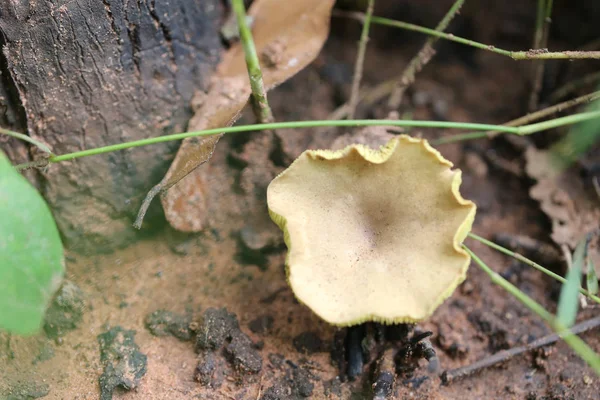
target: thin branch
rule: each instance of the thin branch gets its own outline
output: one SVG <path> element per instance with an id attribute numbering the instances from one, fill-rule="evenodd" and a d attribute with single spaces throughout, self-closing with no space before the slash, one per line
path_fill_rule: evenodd
<path id="1" fill-rule="evenodd" d="M 551 20 L 552 4 L 552 0 L 538 0 L 538 10 L 535 36 L 533 48 L 536 49 L 541 49 L 546 48 L 549 35 L 549 29 Z M 539 96 L 542 86 L 545 63 L 543 59 L 535 62 L 533 67 L 534 69 L 532 90 L 529 101 L 529 111 L 533 111 L 537 108 L 539 100 Z"/>
<path id="2" fill-rule="evenodd" d="M 525 51 L 510 51 L 498 48 L 492 45 L 488 45 L 460 37 L 413 24 L 380 17 L 374 16 L 370 19 L 372 23 L 387 26 L 423 33 L 463 44 L 509 57 L 515 60 L 558 59 L 600 59 L 600 51 L 570 51 L 550 52 L 545 49 L 532 49 Z M 364 18 L 364 14 L 359 12 L 338 12 L 331 14 L 335 16 L 343 16 L 363 22 Z"/>
<path id="3" fill-rule="evenodd" d="M 50 148 L 44 143 L 24 134 L 3 128 L 0 128 L 0 134 L 2 134 L 10 136 L 29 143 L 34 145 L 44 152 L 49 154 L 53 154 Z"/>
<path id="4" fill-rule="evenodd" d="M 266 92 L 263 81 L 261 69 L 250 29 L 247 22 L 245 9 L 243 0 L 232 0 L 233 9 L 236 15 L 240 33 L 240 39 L 244 50 L 245 56 L 253 98 L 254 110 L 258 120 L 263 123 L 273 122 L 273 115 L 268 103 Z"/>
<path id="5" fill-rule="evenodd" d="M 535 262 L 527 258 L 520 254 L 503 247 L 499 245 L 473 233 L 469 233 L 469 237 L 482 243 L 496 250 L 528 265 L 540 271 L 558 281 L 562 283 L 566 283 L 566 279 L 563 277 L 547 269 Z M 590 293 L 586 290 L 580 287 L 580 292 L 600 305 L 600 298 Z"/>
<path id="6" fill-rule="evenodd" d="M 415 80 L 415 75 L 422 70 L 424 66 L 428 63 L 435 54 L 433 46 L 440 37 L 432 36 L 426 40 L 424 45 L 413 59 L 409 63 L 398 80 L 388 102 L 388 110 L 397 110 L 401 103 L 404 92 Z M 455 2 L 436 27 L 434 31 L 441 32 L 445 31 L 451 21 L 463 5 L 465 0 L 456 0 Z"/>
<path id="7" fill-rule="evenodd" d="M 505 126 L 519 126 L 536 121 L 553 114 L 558 113 L 581 104 L 588 103 L 600 98 L 600 90 L 592 93 L 573 99 L 552 106 L 526 115 L 510 121 L 502 125 Z M 433 145 L 445 144 L 465 140 L 469 140 L 482 138 L 486 137 L 493 138 L 502 132 L 496 131 L 490 131 L 488 132 L 472 132 L 445 137 L 432 141 Z"/>
<path id="8" fill-rule="evenodd" d="M 555 343 L 561 339 L 558 334 L 554 333 L 533 341 L 524 346 L 517 347 L 510 349 L 501 351 L 493 355 L 467 366 L 446 371 L 441 376 L 443 384 L 448 384 L 458 379 L 470 376 L 484 369 L 492 367 L 510 360 L 515 357 L 533 350 L 542 347 Z M 569 330 L 574 334 L 581 334 L 596 328 L 600 327 L 600 317 L 596 317 L 575 325 Z"/>
<path id="9" fill-rule="evenodd" d="M 369 38 L 369 31 L 371 19 L 374 7 L 374 0 L 369 0 L 367 7 L 360 39 L 358 47 L 358 51 L 355 66 L 350 99 L 348 106 L 348 118 L 353 120 L 359 99 L 359 94 L 360 84 L 363 73 L 364 62 L 367 45 Z"/>

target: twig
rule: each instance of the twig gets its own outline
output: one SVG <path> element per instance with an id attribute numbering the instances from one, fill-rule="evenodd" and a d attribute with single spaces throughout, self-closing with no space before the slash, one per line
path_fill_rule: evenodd
<path id="1" fill-rule="evenodd" d="M 538 120 L 553 114 L 558 113 L 581 104 L 588 103 L 600 98 L 600 90 L 592 93 L 573 99 L 552 106 L 526 115 L 510 121 L 502 125 L 514 127 L 524 125 Z M 502 132 L 497 131 L 490 131 L 486 132 L 473 132 L 445 137 L 432 141 L 434 145 L 444 144 L 458 141 L 476 139 L 486 137 L 493 138 Z"/>
<path id="2" fill-rule="evenodd" d="M 552 344 L 562 339 L 558 334 L 554 333 L 533 341 L 527 345 L 501 351 L 491 356 L 476 362 L 468 366 L 445 371 L 441 376 L 443 384 L 448 384 L 459 379 L 472 375 L 482 370 L 510 360 L 514 357 L 538 348 Z M 571 327 L 570 331 L 574 334 L 580 334 L 596 328 L 600 326 L 600 317 L 596 317 L 580 323 Z"/>
<path id="3" fill-rule="evenodd" d="M 424 45 L 413 59 L 409 63 L 398 80 L 388 102 L 388 110 L 397 110 L 401 103 L 404 92 L 415 80 L 415 76 L 430 60 L 435 54 L 433 46 L 440 37 L 432 36 L 426 40 Z M 444 31 L 463 5 L 465 0 L 457 0 L 436 27 L 435 31 L 440 32 Z"/>
<path id="4" fill-rule="evenodd" d="M 0 134 L 7 135 L 16 138 L 34 145 L 44 152 L 49 154 L 53 154 L 50 148 L 44 143 L 24 134 L 3 128 L 0 128 Z"/>
<path id="5" fill-rule="evenodd" d="M 554 102 L 559 100 L 574 92 L 583 87 L 600 82 L 600 71 L 586 75 L 579 79 L 570 82 L 551 93 L 549 97 L 549 102 Z"/>
<path id="6" fill-rule="evenodd" d="M 549 34 L 549 27 L 551 20 L 552 4 L 554 0 L 538 0 L 538 7 L 536 28 L 533 49 L 541 49 L 546 48 Z M 539 96 L 542 86 L 544 70 L 545 65 L 544 60 L 539 60 L 534 63 L 533 86 L 529 101 L 529 111 L 533 111 L 537 108 L 539 100 Z"/>
<path id="7" fill-rule="evenodd" d="M 263 123 L 273 122 L 273 115 L 268 103 L 266 92 L 264 86 L 259 60 L 256 51 L 251 32 L 246 19 L 246 13 L 243 0 L 232 0 L 233 9 L 236 15 L 240 33 L 240 39 L 244 50 L 245 56 L 253 98 L 254 110 L 258 120 Z"/>
<path id="8" fill-rule="evenodd" d="M 374 0 L 369 0 L 368 3 L 358 48 L 351 91 L 351 95 L 348 107 L 348 118 L 353 119 L 359 99 L 359 94 L 360 84 L 363 73 L 364 62 L 367 45 L 369 38 L 369 31 L 371 19 L 374 7 Z"/>
<path id="9" fill-rule="evenodd" d="M 389 26 L 430 35 L 456 42 L 509 57 L 515 60 L 562 59 L 600 59 L 600 51 L 570 51 L 550 52 L 545 49 L 532 49 L 525 51 L 510 51 L 498 48 L 492 45 L 488 45 L 460 37 L 413 24 L 381 17 L 373 16 L 370 21 L 374 24 Z M 359 12 L 346 12 L 338 11 L 332 14 L 334 16 L 342 16 L 360 21 L 364 21 L 364 14 Z"/>
<path id="10" fill-rule="evenodd" d="M 138 212 L 137 218 L 133 224 L 133 227 L 140 230 L 145 216 L 150 205 L 155 196 L 160 193 L 163 189 L 164 185 L 162 181 L 154 186 L 147 194 Z"/>

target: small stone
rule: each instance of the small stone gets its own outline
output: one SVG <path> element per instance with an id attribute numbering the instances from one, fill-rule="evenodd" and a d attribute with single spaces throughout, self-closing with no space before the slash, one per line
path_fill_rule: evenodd
<path id="1" fill-rule="evenodd" d="M 136 389 L 141 379 L 147 373 L 147 356 L 139 351 L 139 347 L 134 341 L 135 331 L 131 330 L 125 330 L 121 327 L 117 326 L 98 336 L 98 340 L 100 347 L 100 361 L 103 365 L 104 369 L 102 374 L 99 379 L 101 394 L 101 400 L 112 400 L 114 390 L 118 387 L 128 390 Z"/>
<path id="2" fill-rule="evenodd" d="M 592 384 L 593 383 L 593 379 L 587 375 L 585 375 L 584 374 L 583 379 L 584 384 L 588 385 L 588 386 Z"/>
<path id="3" fill-rule="evenodd" d="M 239 330 L 239 324 L 235 314 L 229 312 L 224 308 L 219 309 L 209 308 L 205 312 L 196 337 L 196 351 L 200 352 L 203 350 L 215 350 L 222 347 L 227 339 L 231 338 L 233 332 Z"/>
<path id="4" fill-rule="evenodd" d="M 261 371 L 262 367 L 262 358 L 254 346 L 250 338 L 239 330 L 232 338 L 231 343 L 227 346 L 226 351 L 235 367 L 238 371 L 255 374 Z"/>
<path id="5" fill-rule="evenodd" d="M 262 396 L 260 400 L 286 400 L 290 399 L 290 388 L 286 386 L 281 383 L 277 383 L 266 390 Z"/>
<path id="6" fill-rule="evenodd" d="M 199 362 L 195 370 L 194 379 L 202 385 L 207 386 L 211 384 L 212 377 L 217 367 L 217 363 L 214 354 L 210 353 L 206 353 Z"/>
<path id="7" fill-rule="evenodd" d="M 314 385 L 311 381 L 311 375 L 309 371 L 304 368 L 296 368 L 293 373 L 293 392 L 297 393 L 301 397 L 310 397 L 312 394 L 314 389 Z"/>
<path id="8" fill-rule="evenodd" d="M 157 310 L 146 316 L 145 323 L 146 328 L 155 336 L 166 336 L 170 335 L 184 341 L 191 340 L 192 334 L 190 327 L 191 323 L 191 318 L 185 315 L 181 315 L 173 312 L 162 310 Z"/>

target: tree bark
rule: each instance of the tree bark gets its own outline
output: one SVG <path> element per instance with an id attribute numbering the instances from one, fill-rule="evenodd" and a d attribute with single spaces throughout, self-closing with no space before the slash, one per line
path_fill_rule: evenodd
<path id="1" fill-rule="evenodd" d="M 191 114 L 190 101 L 194 91 L 206 89 L 221 48 L 218 31 L 223 7 L 219 0 L 82 0 L 66 1 L 0 0 L 0 28 L 2 51 L 0 58 L 0 124 L 18 129 L 46 142 L 59 154 L 184 130 Z M 49 203 L 68 246 L 78 251 L 93 252 L 111 250 L 129 243 L 138 235 L 130 225 L 145 194 L 165 173 L 179 143 L 169 143 L 90 157 L 52 165 L 38 177 L 38 185 Z M 33 150 L 11 139 L 0 143 L 15 163 L 27 161 Z M 156 208 L 148 216 L 150 223 L 162 220 Z"/>

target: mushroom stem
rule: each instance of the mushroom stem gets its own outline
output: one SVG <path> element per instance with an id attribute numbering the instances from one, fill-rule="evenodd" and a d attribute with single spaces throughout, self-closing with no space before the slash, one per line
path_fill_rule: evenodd
<path id="1" fill-rule="evenodd" d="M 364 324 L 349 327 L 347 331 L 346 341 L 345 345 L 346 345 L 347 372 L 349 379 L 353 381 L 362 374 L 364 363 L 362 348 L 362 342 L 365 336 L 366 332 Z"/>

